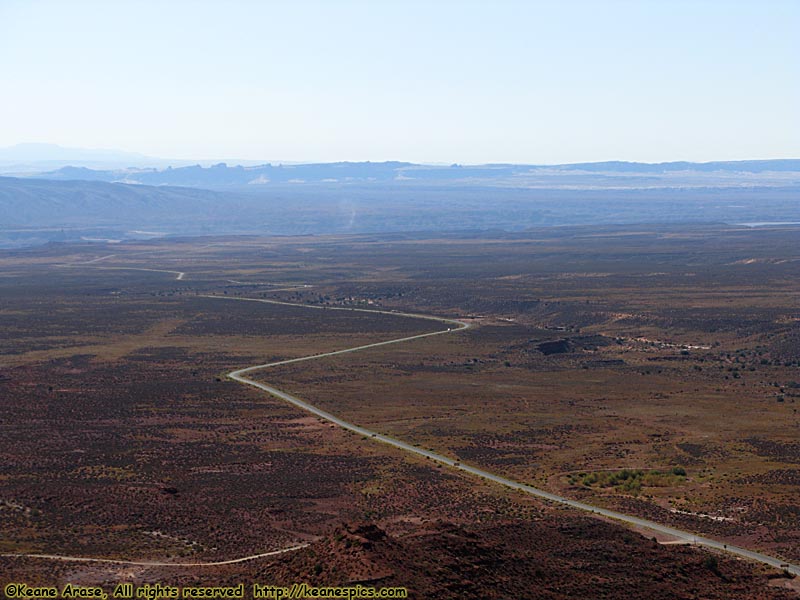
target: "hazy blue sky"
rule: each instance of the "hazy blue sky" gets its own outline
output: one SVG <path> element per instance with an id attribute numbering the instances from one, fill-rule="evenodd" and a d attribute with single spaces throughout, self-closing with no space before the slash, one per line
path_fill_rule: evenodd
<path id="1" fill-rule="evenodd" d="M 312 160 L 402 160 L 473 163 L 493 161 L 548 163 L 614 159 L 654 161 L 800 157 L 800 0 L 721 1 L 667 0 L 513 2 L 267 1 L 80 1 L 0 0 L 0 146 L 33 141 L 73 146 L 117 148 L 165 157 Z"/>

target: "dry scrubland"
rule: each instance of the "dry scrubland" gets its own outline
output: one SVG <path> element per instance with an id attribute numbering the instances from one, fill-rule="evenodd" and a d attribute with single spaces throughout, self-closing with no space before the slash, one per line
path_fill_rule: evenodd
<path id="1" fill-rule="evenodd" d="M 471 330 L 263 371 L 258 377 L 352 421 L 537 486 L 800 561 L 800 311 L 800 230 L 796 229 L 650 228 L 559 228 L 522 234 L 426 239 L 413 236 L 274 238 L 217 238 L 108 245 L 52 246 L 0 254 L 0 550 L 175 561 L 225 559 L 311 541 L 311 547 L 289 555 L 219 568 L 110 567 L 0 558 L 3 580 L 105 582 L 129 575 L 140 581 L 200 582 L 243 581 L 338 583 L 360 581 L 409 586 L 418 596 L 561 597 L 630 595 L 631 588 L 651 597 L 783 597 L 774 572 L 690 548 L 658 545 L 638 533 L 535 501 L 358 438 L 223 376 L 234 368 L 431 331 L 441 326 L 424 320 L 201 298 L 200 294 L 277 299 L 306 304 L 406 310 L 470 319 Z"/>

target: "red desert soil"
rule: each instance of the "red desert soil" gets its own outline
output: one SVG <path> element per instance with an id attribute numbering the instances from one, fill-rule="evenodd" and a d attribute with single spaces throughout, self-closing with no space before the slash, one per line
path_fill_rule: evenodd
<path id="1" fill-rule="evenodd" d="M 516 520 L 480 525 L 456 524 L 442 520 L 427 522 L 408 535 L 393 536 L 372 523 L 346 523 L 307 548 L 275 559 L 184 572 L 176 569 L 84 565 L 67 567 L 55 565 L 66 580 L 80 579 L 83 583 L 110 586 L 121 580 L 188 586 L 245 584 L 248 594 L 252 583 L 289 586 L 300 581 L 316 586 L 364 585 L 378 587 L 407 587 L 410 598 L 464 599 L 474 598 L 567 600 L 576 598 L 721 599 L 795 599 L 796 593 L 786 588 L 795 582 L 749 564 L 689 547 L 666 547 L 617 526 L 571 513 L 564 513 L 526 522 Z M 29 560 L 27 568 L 46 568 Z"/>

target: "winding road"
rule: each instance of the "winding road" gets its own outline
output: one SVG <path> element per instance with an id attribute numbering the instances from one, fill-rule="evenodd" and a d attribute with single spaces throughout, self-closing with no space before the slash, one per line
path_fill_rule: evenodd
<path id="1" fill-rule="evenodd" d="M 774 557 L 643 519 L 567 498 L 492 473 L 357 425 L 349 422 L 288 393 L 245 376 L 250 373 L 274 367 L 356 352 L 466 330 L 471 325 L 463 321 L 435 316 L 401 312 L 344 307 L 333 307 L 299 304 L 274 300 L 210 295 L 201 295 L 201 297 L 219 300 L 255 302 L 318 310 L 359 312 L 406 317 L 436 322 L 448 327 L 436 331 L 296 358 L 255 365 L 235 370 L 228 374 L 229 379 L 257 388 L 351 432 L 464 472 L 548 501 L 671 536 L 682 542 L 725 552 L 787 571 L 795 575 L 800 575 L 800 566 Z M 201 563 L 151 562 L 41 554 L 1 553 L 0 557 L 18 557 L 73 561 L 167 567 L 197 567 L 233 564 L 289 552 L 303 548 L 309 544 L 299 544 L 291 547 L 224 561 Z M 135 269 L 177 274 L 177 279 L 183 279 L 183 272 L 154 269 Z"/>
<path id="2" fill-rule="evenodd" d="M 227 375 L 235 381 L 255 387 L 347 430 L 368 438 L 505 486 L 549 501 L 668 535 L 687 543 L 730 553 L 739 557 L 763 563 L 776 568 L 783 569 L 795 575 L 800 575 L 800 566 L 771 556 L 667 526 L 648 520 L 563 497 L 532 486 L 520 483 L 479 468 L 467 465 L 432 451 L 426 450 L 394 438 L 351 423 L 277 388 L 248 378 L 246 374 L 278 366 L 323 358 L 460 331 L 470 328 L 469 323 L 453 319 L 409 313 L 342 307 L 329 307 L 297 304 L 273 300 L 205 295 L 203 297 L 226 300 L 257 302 L 323 310 L 350 311 L 399 316 L 435 321 L 452 327 L 443 330 L 358 346 L 346 349 L 252 366 L 233 371 Z"/>

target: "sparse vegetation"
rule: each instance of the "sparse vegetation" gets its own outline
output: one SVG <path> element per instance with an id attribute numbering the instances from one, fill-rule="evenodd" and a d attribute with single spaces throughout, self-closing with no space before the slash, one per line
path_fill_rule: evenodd
<path id="1" fill-rule="evenodd" d="M 649 470 L 650 471 L 623 469 L 619 471 L 582 473 L 570 475 L 568 480 L 571 485 L 582 485 L 587 487 L 614 488 L 619 492 L 637 495 L 646 487 L 673 487 L 685 482 L 686 472 L 682 467 L 675 467 L 669 471 Z"/>
<path id="2" fill-rule="evenodd" d="M 530 238 L 380 241 L 373 238 L 214 241 L 180 241 L 116 246 L 113 266 L 145 267 L 155 251 L 163 266 L 191 272 L 180 282 L 164 274 L 90 267 L 70 269 L 53 265 L 87 260 L 113 252 L 93 245 L 49 247 L 24 255 L 0 254 L 0 417 L 19 426 L 5 431 L 0 489 L 3 550 L 57 551 L 142 558 L 191 555 L 202 560 L 290 544 L 297 532 L 322 536 L 345 520 L 389 524 L 390 535 L 419 534 L 437 518 L 472 524 L 483 541 L 499 520 L 536 527 L 544 512 L 538 503 L 422 460 L 403 460 L 388 448 L 313 419 L 279 401 L 237 385 L 224 375 L 235 367 L 428 331 L 431 323 L 397 318 L 207 300 L 196 294 L 263 297 L 319 306 L 358 306 L 473 317 L 477 326 L 465 332 L 275 369 L 263 378 L 350 420 L 521 481 L 720 538 L 735 536 L 741 545 L 779 544 L 783 555 L 794 560 L 800 538 L 797 489 L 796 342 L 790 300 L 798 293 L 789 262 L 755 272 L 728 265 L 711 281 L 696 263 L 730 265 L 755 251 L 779 255 L 796 246 L 789 232 L 758 240 L 748 231 L 732 243 L 725 232 L 696 230 L 688 241 L 668 231 L 647 240 L 609 228 L 590 238 L 540 231 Z M 232 281 L 309 283 L 282 291 Z M 620 546 L 641 551 L 637 536 L 618 539 Z M 543 353 L 540 344 L 557 340 L 563 352 Z M 368 552 L 352 541 L 338 545 L 349 552 Z M 575 465 L 585 471 L 571 480 L 561 474 Z M 313 561 L 323 565 L 319 580 L 335 576 L 324 561 Z M 675 465 L 650 469 L 620 469 L 626 465 Z M 558 525 L 569 528 L 573 516 L 557 517 Z"/>

